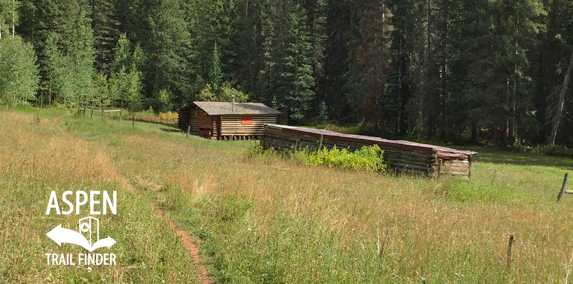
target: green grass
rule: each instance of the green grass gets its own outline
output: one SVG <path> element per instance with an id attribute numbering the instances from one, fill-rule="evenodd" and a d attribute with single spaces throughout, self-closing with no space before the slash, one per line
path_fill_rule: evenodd
<path id="1" fill-rule="evenodd" d="M 543 166 L 552 168 L 573 169 L 573 159 L 571 158 L 552 156 L 535 153 L 525 153 L 517 151 L 506 151 L 498 149 L 494 149 L 479 147 L 466 147 L 467 149 L 479 152 L 475 160 L 478 162 L 500 164 L 508 164 L 522 166 Z"/>
<path id="2" fill-rule="evenodd" d="M 276 155 L 254 156 L 246 155 L 256 142 L 234 141 L 213 141 L 183 134 L 165 125 L 137 122 L 133 128 L 131 122 L 69 116 L 61 119 L 63 128 L 92 149 L 108 157 L 118 173 L 126 177 L 142 197 L 122 196 L 134 202 L 122 202 L 129 212 L 144 212 L 144 205 L 153 202 L 167 213 L 178 225 L 200 240 L 201 251 L 216 282 L 237 283 L 417 283 L 423 277 L 430 283 L 563 283 L 573 248 L 570 244 L 573 228 L 566 216 L 573 214 L 573 197 L 567 196 L 559 203 L 555 202 L 564 174 L 573 167 L 572 159 L 475 148 L 480 154 L 475 157 L 470 182 L 445 178 L 440 180 L 308 166 Z M 122 259 L 134 259 L 134 273 L 121 279 L 146 279 L 151 282 L 173 270 L 154 261 L 160 253 L 148 246 Z M 154 217 L 152 213 L 116 223 L 137 231 Z M 506 267 L 507 241 L 510 233 L 516 236 L 512 269 Z M 150 229 L 166 246 L 170 237 L 158 224 Z M 141 263 L 157 268 L 151 271 L 137 270 Z M 169 267 L 185 267 L 181 259 L 169 263 Z M 128 228 L 118 227 L 119 235 Z M 15 243 L 12 236 L 2 239 Z M 61 181 L 62 189 L 70 182 Z M 32 204 L 18 204 L 23 209 Z"/>
<path id="3" fill-rule="evenodd" d="M 29 106 L 23 105 L 17 105 L 13 108 L 5 105 L 0 105 L 0 110 L 13 111 L 30 115 L 36 115 L 40 116 L 44 118 L 54 118 L 64 114 L 67 114 L 71 112 L 69 109 L 63 108 L 41 108 L 41 109 Z"/>
<path id="4" fill-rule="evenodd" d="M 572 201 L 568 199 L 559 204 L 554 202 L 564 170 L 546 165 L 527 166 L 509 163 L 520 157 L 510 153 L 493 153 L 489 156 L 502 159 L 503 154 L 507 163 L 475 162 L 471 182 L 455 180 L 432 180 L 405 176 L 397 177 L 340 170 L 307 167 L 277 158 L 248 159 L 243 153 L 248 146 L 241 142 L 217 142 L 194 137 L 187 139 L 180 133 L 163 133 L 156 131 L 159 126 L 149 125 L 145 134 L 123 136 L 123 145 L 109 150 L 122 165 L 126 176 L 144 180 L 138 187 L 151 199 L 161 204 L 182 227 L 202 239 L 201 246 L 211 265 L 211 271 L 220 282 L 287 283 L 378 282 L 397 283 L 417 281 L 421 276 L 432 282 L 517 282 L 521 279 L 532 279 L 537 282 L 562 280 L 569 253 L 554 254 L 552 247 L 567 244 L 567 229 L 560 229 L 560 216 Z M 516 253 L 516 267 L 512 272 L 505 269 L 504 251 L 509 234 L 515 234 L 523 244 Z M 383 239 L 387 228 L 392 228 L 385 253 L 380 257 L 378 252 L 379 238 Z M 70 131 L 83 135 L 72 126 L 86 122 L 70 121 Z M 148 183 L 164 188 L 156 191 L 145 188 Z M 548 240 L 555 244 L 540 251 L 533 248 L 548 245 Z M 534 156 L 548 163 L 561 160 Z M 539 274 L 536 269 L 541 265 L 547 270 Z M 498 169 L 492 186 L 493 172 Z"/>
<path id="5" fill-rule="evenodd" d="M 98 146 L 66 134 L 55 127 L 52 119 L 69 111 L 45 109 L 32 111 L 28 108 L 16 109 L 26 115 L 0 110 L 0 208 L 0 283 L 163 283 L 192 283 L 198 280 L 195 269 L 175 232 L 151 208 L 148 201 L 131 192 L 123 185 L 114 165 Z M 117 266 L 57 266 L 47 264 L 45 253 L 85 253 L 81 247 L 63 243 L 61 247 L 44 235 L 59 224 L 64 228 L 76 229 L 78 220 L 89 213 L 83 209 L 81 215 L 45 215 L 51 190 L 56 191 L 59 196 L 66 190 L 75 191 L 105 190 L 118 192 L 118 215 L 97 216 L 100 220 L 100 233 L 113 238 L 118 242 L 110 248 L 97 249 L 96 253 L 113 253 L 117 255 Z M 60 204 L 60 208 L 67 209 L 66 204 Z"/>

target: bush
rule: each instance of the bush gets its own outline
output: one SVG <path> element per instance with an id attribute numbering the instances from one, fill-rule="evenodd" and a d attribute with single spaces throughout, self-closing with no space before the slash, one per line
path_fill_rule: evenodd
<path id="1" fill-rule="evenodd" d="M 348 151 L 347 149 L 338 149 L 336 146 L 331 149 L 323 147 L 315 151 L 308 149 L 285 152 L 280 153 L 272 149 L 265 149 L 261 146 L 256 146 L 250 149 L 246 154 L 246 159 L 260 159 L 264 161 L 268 161 L 280 158 L 285 158 L 300 162 L 306 165 L 317 166 L 317 165 L 367 171 L 370 172 L 380 172 L 385 170 L 387 166 L 383 163 L 383 152 L 378 145 L 372 145 L 370 146 L 365 146 L 353 152 Z"/>
<path id="2" fill-rule="evenodd" d="M 569 149 L 566 147 L 554 145 L 547 145 L 540 148 L 540 151 L 542 154 L 554 156 L 562 156 L 573 157 L 573 149 Z"/>
<path id="3" fill-rule="evenodd" d="M 252 147 L 245 155 L 247 159 L 257 159 L 263 161 L 269 161 L 273 160 L 278 159 L 285 156 L 278 153 L 278 152 L 271 149 L 264 149 L 262 146 L 258 145 L 253 147 Z"/>
<path id="4" fill-rule="evenodd" d="M 306 152 L 302 157 L 304 164 L 309 165 L 323 165 L 329 167 L 334 167 L 347 168 L 355 170 L 362 170 L 372 172 L 383 171 L 387 167 L 383 163 L 383 152 L 378 145 L 374 145 L 370 146 L 363 146 L 361 149 L 351 152 L 346 149 L 338 149 L 336 146 L 331 149 L 325 147 L 313 152 Z"/>
<path id="5" fill-rule="evenodd" d="M 178 121 L 178 114 L 177 112 L 173 112 L 170 111 L 166 112 L 160 112 L 159 114 L 159 118 L 163 121 L 171 122 L 172 123 L 177 123 Z"/>

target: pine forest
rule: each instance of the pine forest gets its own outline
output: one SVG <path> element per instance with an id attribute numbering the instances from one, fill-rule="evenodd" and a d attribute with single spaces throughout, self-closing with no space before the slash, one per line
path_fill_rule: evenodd
<path id="1" fill-rule="evenodd" d="M 573 87 L 570 82 L 573 65 L 573 1 L 565 0 L 189 0 L 0 0 L 0 103 L 10 105 L 61 106 L 76 108 L 85 105 L 121 107 L 130 111 L 152 110 L 156 112 L 174 111 L 196 100 L 228 101 L 233 94 L 241 101 L 260 102 L 275 108 L 288 108 L 289 124 L 313 126 L 328 124 L 357 126 L 360 133 L 388 138 L 458 144 L 483 144 L 501 147 L 534 147 L 540 145 L 573 146 Z"/>

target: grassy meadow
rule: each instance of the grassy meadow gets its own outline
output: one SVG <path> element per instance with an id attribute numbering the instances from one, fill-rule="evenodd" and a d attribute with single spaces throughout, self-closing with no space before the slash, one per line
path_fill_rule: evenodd
<path id="1" fill-rule="evenodd" d="M 424 278 L 426 283 L 564 283 L 572 265 L 573 247 L 573 196 L 566 196 L 559 203 L 555 201 L 565 172 L 573 170 L 573 159 L 477 148 L 471 181 L 432 179 L 306 166 L 271 154 L 248 155 L 256 141 L 214 141 L 183 134 L 171 126 L 160 124 L 112 120 L 70 114 L 60 118 L 60 130 L 52 120 L 68 111 L 21 108 L 16 111 L 0 111 L 0 242 L 0 283 L 82 283 L 86 282 L 137 283 L 192 283 L 198 281 L 196 269 L 177 236 L 148 204 L 154 203 L 182 228 L 194 236 L 215 283 L 420 283 Z M 81 190 L 118 190 L 118 214 L 101 218 L 102 226 L 118 243 L 108 250 L 118 254 L 118 265 L 114 267 L 95 267 L 90 271 L 85 267 L 47 266 L 44 252 L 62 253 L 80 250 L 68 245 L 58 246 L 44 234 L 60 223 L 71 229 L 83 215 L 45 216 L 49 191 Z M 511 268 L 507 267 L 506 259 L 508 238 L 512 234 L 516 237 Z M 125 183 L 132 185 L 139 194 L 130 193 Z"/>
<path id="2" fill-rule="evenodd" d="M 0 210 L 0 283 L 198 283 L 194 265 L 187 261 L 188 257 L 178 237 L 150 207 L 147 200 L 129 191 L 124 184 L 115 164 L 100 146 L 75 137 L 59 129 L 53 121 L 55 117 L 66 114 L 67 110 L 41 110 L 22 109 L 18 112 L 0 111 Z M 85 253 L 84 248 L 64 243 L 61 247 L 44 235 L 59 224 L 66 228 L 77 230 L 78 219 L 89 214 L 56 215 L 53 209 L 50 215 L 45 214 L 51 190 L 57 191 L 59 197 L 63 191 L 84 190 L 117 191 L 117 215 L 96 216 L 100 219 L 100 234 L 113 237 L 118 243 L 114 246 L 97 250 L 96 253 L 113 253 L 117 255 L 117 266 L 56 266 L 47 264 L 46 253 Z M 60 204 L 60 208 L 67 210 L 66 204 Z"/>

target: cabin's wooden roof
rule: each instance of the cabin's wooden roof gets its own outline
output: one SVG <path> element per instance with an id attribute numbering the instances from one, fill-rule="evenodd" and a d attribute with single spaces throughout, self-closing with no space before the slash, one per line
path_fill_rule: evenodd
<path id="1" fill-rule="evenodd" d="M 281 112 L 267 106 L 262 103 L 235 103 L 235 107 L 233 112 L 232 102 L 213 102 L 195 101 L 192 103 L 201 109 L 211 116 L 216 115 L 280 115 Z"/>
<path id="2" fill-rule="evenodd" d="M 458 155 L 471 156 L 479 153 L 472 151 L 460 150 L 439 146 L 403 140 L 390 140 L 377 137 L 360 135 L 346 134 L 320 129 L 305 128 L 282 125 L 271 124 L 267 124 L 268 127 L 280 130 L 284 132 L 290 132 L 294 134 L 310 136 L 318 138 L 322 137 L 331 139 L 337 141 L 343 141 L 351 143 L 372 144 L 377 144 L 383 146 L 400 149 L 424 152 L 434 152 L 442 156 Z"/>

